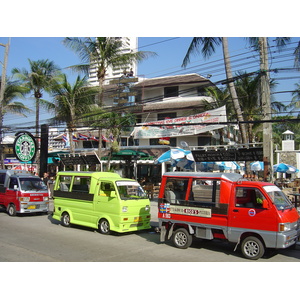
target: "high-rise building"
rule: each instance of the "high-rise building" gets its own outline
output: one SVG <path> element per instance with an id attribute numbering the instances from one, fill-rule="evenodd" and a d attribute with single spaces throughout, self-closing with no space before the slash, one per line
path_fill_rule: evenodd
<path id="1" fill-rule="evenodd" d="M 123 51 L 124 53 L 128 53 L 132 51 L 137 51 L 138 45 L 138 38 L 136 37 L 115 37 L 115 39 L 122 39 L 123 45 Z M 104 84 L 108 84 L 111 79 L 119 78 L 119 77 L 123 75 L 124 69 L 125 68 L 115 68 L 109 67 L 106 74 L 106 79 L 104 83 Z M 96 86 L 98 85 L 97 70 L 96 66 L 92 65 L 90 68 L 89 73 L 89 80 L 88 80 L 90 85 Z M 126 67 L 126 71 L 128 71 L 132 70 L 135 77 L 137 74 L 137 64 L 135 61 L 133 64 Z"/>

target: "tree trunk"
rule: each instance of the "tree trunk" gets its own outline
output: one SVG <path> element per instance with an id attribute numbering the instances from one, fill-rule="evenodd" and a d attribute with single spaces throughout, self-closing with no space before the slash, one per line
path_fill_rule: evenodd
<path id="1" fill-rule="evenodd" d="M 223 53 L 225 65 L 226 75 L 230 92 L 235 110 L 237 115 L 237 118 L 239 122 L 243 122 L 244 121 L 242 113 L 237 95 L 232 77 L 233 77 L 232 74 L 230 62 L 228 46 L 228 39 L 223 37 L 222 40 Z M 239 127 L 241 132 L 242 142 L 244 144 L 248 144 L 247 134 L 246 130 L 245 125 L 244 123 L 239 123 Z"/>
<path id="2" fill-rule="evenodd" d="M 267 121 L 271 119 L 271 108 L 270 91 L 268 69 L 269 68 L 268 63 L 267 40 L 268 39 L 264 37 L 260 37 L 259 40 L 260 58 L 261 80 L 261 103 L 263 111 L 263 120 Z M 264 181 L 268 181 L 268 175 L 272 180 L 273 176 L 271 166 L 273 162 L 272 134 L 272 124 L 268 122 L 264 122 L 263 125 L 263 149 L 264 171 Z"/>

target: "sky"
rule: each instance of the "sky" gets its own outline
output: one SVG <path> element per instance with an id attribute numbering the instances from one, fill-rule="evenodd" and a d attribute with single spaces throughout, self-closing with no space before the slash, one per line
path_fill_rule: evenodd
<path id="1" fill-rule="evenodd" d="M 197 73 L 205 77 L 211 75 L 210 80 L 214 83 L 218 83 L 225 79 L 225 71 L 223 61 L 221 45 L 216 48 L 216 53 L 212 55 L 210 59 L 204 59 L 200 54 L 192 55 L 190 64 L 185 68 L 181 67 L 183 59 L 192 40 L 192 37 L 138 37 L 139 50 L 155 52 L 156 55 L 145 60 L 138 65 L 138 76 L 145 78 L 168 76 L 193 73 Z M 66 69 L 70 66 L 81 62 L 74 52 L 62 44 L 63 37 L 12 37 L 10 40 L 10 47 L 8 59 L 7 76 L 11 76 L 11 71 L 14 67 L 29 69 L 28 59 L 32 60 L 47 59 L 54 62 L 58 66 L 68 75 L 70 81 L 73 82 L 78 74 Z M 252 50 L 246 40 L 241 37 L 233 37 L 228 39 L 233 71 L 234 75 L 237 71 L 252 72 L 259 69 L 259 61 L 258 54 Z M 277 53 L 276 49 L 272 47 L 272 59 L 270 59 L 270 67 L 275 68 L 283 67 L 288 68 L 293 67 L 293 58 L 291 54 L 296 46 L 300 39 L 296 37 L 292 37 L 290 43 L 282 53 Z M 294 90 L 296 82 L 300 82 L 300 73 L 294 71 L 282 72 L 276 74 L 272 72 L 271 76 L 278 79 L 278 85 L 275 90 L 279 92 Z M 27 118 L 20 117 L 13 115 L 6 115 L 4 118 L 4 125 L 8 125 L 12 124 L 21 127 L 34 126 L 35 114 L 33 111 Z M 291 100 L 291 93 L 277 93 L 277 100 L 286 103 Z M 40 116 L 40 125 L 47 121 L 47 119 L 53 116 L 47 112 L 42 110 Z M 34 100 L 23 100 L 26 105 L 34 110 Z M 0 43 L 4 44 L 8 43 L 8 37 L 0 37 Z M 4 55 L 4 47 L 0 47 L 0 60 L 3 61 Z M 52 100 L 45 92 L 43 97 L 48 100 Z M 274 45 L 272 37 L 269 44 Z"/>

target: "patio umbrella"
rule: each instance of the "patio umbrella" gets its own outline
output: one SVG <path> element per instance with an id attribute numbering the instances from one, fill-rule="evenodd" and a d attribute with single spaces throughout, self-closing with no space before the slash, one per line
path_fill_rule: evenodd
<path id="1" fill-rule="evenodd" d="M 251 171 L 260 171 L 264 170 L 264 163 L 260 161 L 258 161 L 251 163 L 250 166 Z"/>
<path id="2" fill-rule="evenodd" d="M 283 163 L 278 163 L 280 164 L 276 164 L 273 166 L 273 170 L 274 172 L 287 173 L 294 173 L 299 171 L 296 167 Z"/>
<path id="3" fill-rule="evenodd" d="M 161 163 L 174 160 L 178 160 L 187 157 L 185 156 L 191 153 L 191 151 L 182 149 L 180 148 L 175 148 L 167 151 L 157 158 L 154 162 L 155 163 Z"/>
<path id="4" fill-rule="evenodd" d="M 227 161 L 225 162 L 216 162 L 217 165 L 220 171 L 229 170 L 233 170 L 240 169 L 240 166 L 235 162 Z"/>
<path id="5" fill-rule="evenodd" d="M 201 162 L 197 164 L 197 171 L 208 172 L 210 172 L 218 169 L 219 168 L 217 164 L 214 162 Z"/>

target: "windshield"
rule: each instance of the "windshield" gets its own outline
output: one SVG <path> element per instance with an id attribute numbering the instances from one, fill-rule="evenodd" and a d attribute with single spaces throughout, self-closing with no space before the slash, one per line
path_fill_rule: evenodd
<path id="1" fill-rule="evenodd" d="M 265 186 L 264 188 L 269 195 L 272 201 L 275 205 L 278 210 L 282 210 L 293 207 L 293 205 L 291 202 L 281 190 L 276 186 Z"/>
<path id="2" fill-rule="evenodd" d="M 21 190 L 26 191 L 35 191 L 40 190 L 47 191 L 47 187 L 43 181 L 39 178 L 22 178 L 21 180 L 20 178 Z"/>
<path id="3" fill-rule="evenodd" d="M 117 181 L 116 183 L 119 194 L 121 199 L 124 200 L 129 200 L 146 199 L 148 198 L 146 194 L 138 182 L 130 181 Z"/>

